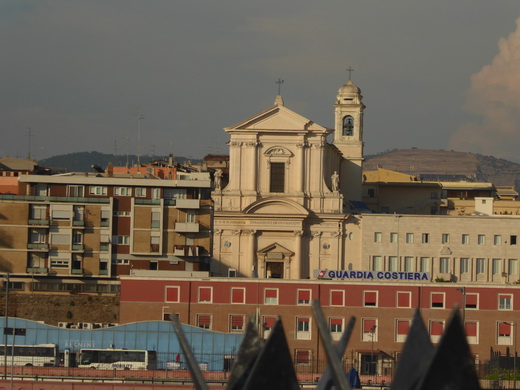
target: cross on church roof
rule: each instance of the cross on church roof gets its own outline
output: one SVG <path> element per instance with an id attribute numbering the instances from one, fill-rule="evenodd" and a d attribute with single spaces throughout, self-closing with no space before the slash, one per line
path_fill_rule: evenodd
<path id="1" fill-rule="evenodd" d="M 285 83 L 283 82 L 285 81 L 279 78 L 275 83 L 279 84 L 278 85 L 278 95 L 281 95 L 281 84 Z"/>
<path id="2" fill-rule="evenodd" d="M 351 80 L 351 72 L 355 70 L 350 66 L 346 69 L 348 71 L 349 75 L 349 80 Z"/>

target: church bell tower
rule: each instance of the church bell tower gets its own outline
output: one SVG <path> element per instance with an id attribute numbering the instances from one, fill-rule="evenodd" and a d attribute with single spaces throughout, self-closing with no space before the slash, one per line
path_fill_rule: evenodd
<path id="1" fill-rule="evenodd" d="M 340 87 L 335 104 L 335 130 L 333 143 L 342 154 L 343 158 L 340 164 L 340 190 L 348 200 L 361 201 L 362 197 L 362 176 L 363 150 L 363 113 L 365 107 L 362 102 L 362 97 L 360 89 L 349 79 L 347 83 Z"/>

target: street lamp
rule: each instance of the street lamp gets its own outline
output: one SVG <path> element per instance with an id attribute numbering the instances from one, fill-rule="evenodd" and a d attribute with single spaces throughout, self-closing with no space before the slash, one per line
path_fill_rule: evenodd
<path id="1" fill-rule="evenodd" d="M 374 340 L 375 332 L 377 327 L 378 326 L 374 325 L 370 328 L 372 345 L 371 350 L 371 365 L 374 369 L 372 371 L 372 369 L 369 371 L 373 372 L 374 376 L 376 374 L 376 370 L 377 366 L 375 365 L 374 364 Z"/>

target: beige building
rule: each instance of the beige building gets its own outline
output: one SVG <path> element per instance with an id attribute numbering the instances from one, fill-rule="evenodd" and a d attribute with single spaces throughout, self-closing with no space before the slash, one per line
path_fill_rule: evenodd
<path id="1" fill-rule="evenodd" d="M 273 106 L 225 130 L 230 136 L 229 184 L 223 189 L 217 180 L 212 196 L 215 204 L 214 233 L 214 255 L 216 262 L 212 270 L 214 275 L 232 275 L 299 279 L 311 276 L 314 269 L 323 268 L 344 269 L 345 247 L 345 226 L 351 201 L 361 201 L 361 177 L 363 156 L 362 125 L 364 107 L 359 89 L 350 80 L 339 89 L 335 106 L 336 129 L 332 130 L 321 126 L 285 107 L 282 97 L 278 95 Z M 333 144 L 327 144 L 328 134 L 333 134 Z"/>

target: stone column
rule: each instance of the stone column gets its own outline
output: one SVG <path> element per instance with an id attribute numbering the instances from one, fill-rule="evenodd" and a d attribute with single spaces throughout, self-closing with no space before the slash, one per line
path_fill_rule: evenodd
<path id="1" fill-rule="evenodd" d="M 301 245 L 302 247 L 302 242 L 303 230 L 298 230 L 294 231 L 295 239 L 295 253 L 293 261 L 294 265 L 290 268 L 294 273 L 294 276 L 292 272 L 289 278 L 294 279 L 301 279 L 301 269 L 302 255 L 301 257 L 302 250 Z"/>
<path id="2" fill-rule="evenodd" d="M 248 266 L 251 273 L 251 277 L 259 278 L 259 267 L 257 263 L 256 248 L 256 230 L 248 230 L 242 232 L 246 235 L 249 235 L 247 257 L 245 262 L 246 266 Z"/>
<path id="3" fill-rule="evenodd" d="M 300 170 L 299 174 L 298 174 L 295 191 L 303 195 L 304 189 L 305 166 L 304 150 L 306 145 L 304 144 L 306 143 L 301 143 L 296 145 L 297 147 L 296 164 L 299 164 Z"/>

